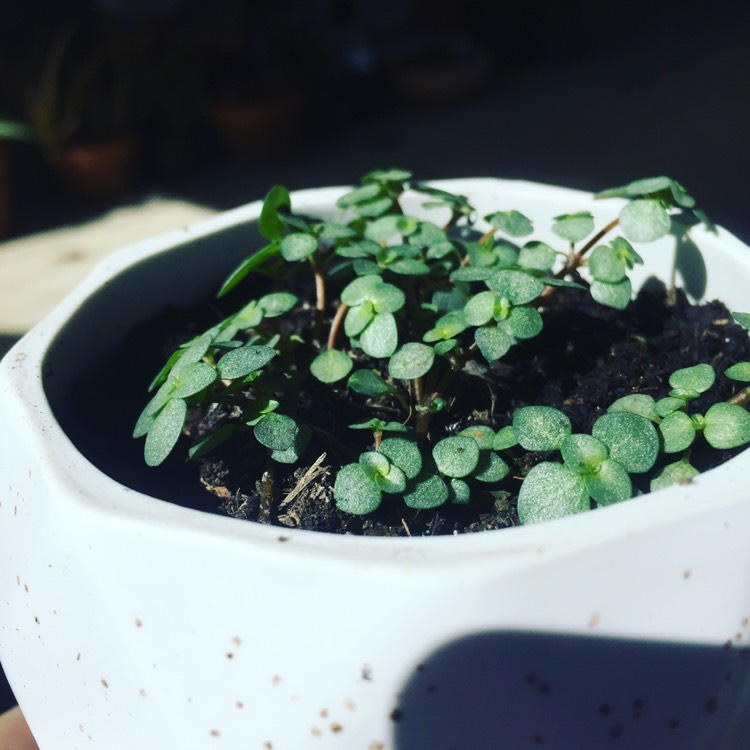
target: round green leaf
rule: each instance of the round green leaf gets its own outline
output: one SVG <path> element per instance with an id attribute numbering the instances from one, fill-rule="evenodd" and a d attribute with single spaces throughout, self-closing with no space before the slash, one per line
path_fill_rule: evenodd
<path id="1" fill-rule="evenodd" d="M 495 431 L 490 427 L 486 425 L 474 425 L 460 431 L 458 434 L 464 437 L 469 437 L 475 440 L 481 450 L 492 450 L 495 436 Z"/>
<path id="2" fill-rule="evenodd" d="M 563 465 L 545 462 L 533 467 L 524 480 L 518 495 L 518 515 L 522 524 L 526 524 L 555 519 L 589 510 L 590 506 L 589 494 L 582 477 Z"/>
<path id="3" fill-rule="evenodd" d="M 171 398 L 187 398 L 202 391 L 213 383 L 217 378 L 217 372 L 213 367 L 203 362 L 196 362 L 180 370 L 173 383 L 173 390 L 171 394 Z"/>
<path id="4" fill-rule="evenodd" d="M 718 449 L 729 449 L 741 446 L 750 441 L 750 413 L 740 406 L 733 404 L 722 402 L 711 406 L 704 416 L 705 420 L 704 437 L 711 446 Z"/>
<path id="5" fill-rule="evenodd" d="M 281 241 L 281 254 L 284 259 L 291 262 L 302 260 L 313 254 L 317 248 L 318 241 L 313 235 L 301 232 L 287 235 Z"/>
<path id="6" fill-rule="evenodd" d="M 337 202 L 337 206 L 344 208 L 352 207 L 360 203 L 367 202 L 379 197 L 382 193 L 382 188 L 380 184 L 374 183 L 370 183 L 354 189 L 339 198 Z"/>
<path id="7" fill-rule="evenodd" d="M 391 463 L 384 454 L 373 451 L 367 451 L 359 456 L 358 462 L 370 476 L 380 475 L 383 476 L 387 475 L 391 467 Z"/>
<path id="8" fill-rule="evenodd" d="M 654 404 L 654 410 L 659 417 L 663 418 L 678 410 L 683 409 L 688 405 L 686 399 L 668 396 L 658 400 Z"/>
<path id="9" fill-rule="evenodd" d="M 412 342 L 403 345 L 390 359 L 388 367 L 390 376 L 397 379 L 408 380 L 420 377 L 429 371 L 433 364 L 435 355 L 434 350 L 430 347 L 424 344 L 416 342 Z"/>
<path id="10" fill-rule="evenodd" d="M 262 368 L 276 355 L 273 348 L 261 345 L 246 345 L 236 349 L 231 350 L 222 356 L 217 365 L 219 377 L 226 380 L 231 380 L 244 377 L 253 372 Z"/>
<path id="11" fill-rule="evenodd" d="M 532 241 L 525 244 L 521 249 L 517 261 L 519 265 L 523 267 L 546 272 L 550 270 L 553 266 L 557 257 L 555 250 L 545 243 L 537 241 Z"/>
<path id="12" fill-rule="evenodd" d="M 614 248 L 606 245 L 600 245 L 593 249 L 588 262 L 588 267 L 593 278 L 603 282 L 612 283 L 616 283 L 621 281 L 626 277 L 627 266 L 625 262 Z"/>
<path id="13" fill-rule="evenodd" d="M 181 399 L 171 399 L 157 415 L 146 437 L 144 449 L 145 462 L 149 466 L 154 467 L 160 465 L 171 452 L 180 436 L 187 412 L 187 403 Z"/>
<path id="14" fill-rule="evenodd" d="M 526 304 L 532 302 L 543 292 L 545 284 L 539 279 L 522 271 L 508 270 L 501 270 L 494 273 L 487 281 L 488 285 L 502 297 L 506 297 L 514 305 Z"/>
<path id="15" fill-rule="evenodd" d="M 404 494 L 403 499 L 407 506 L 416 509 L 430 509 L 444 504 L 449 498 L 449 490 L 444 480 L 440 476 L 433 474 L 428 475 L 421 475 L 416 481 L 412 489 L 408 492 Z"/>
<path id="16" fill-rule="evenodd" d="M 627 471 L 615 460 L 608 459 L 603 461 L 596 473 L 584 475 L 584 480 L 588 493 L 599 506 L 609 505 L 631 498 L 633 493 L 631 481 Z"/>
<path id="17" fill-rule="evenodd" d="M 382 440 L 377 450 L 389 459 L 391 463 L 399 467 L 408 479 L 413 479 L 418 476 L 422 468 L 422 457 L 421 452 L 418 446 L 414 441 L 404 438 L 395 437 Z"/>
<path id="18" fill-rule="evenodd" d="M 740 325 L 746 329 L 750 330 L 750 313 L 740 312 L 733 312 L 732 315 L 735 321 Z"/>
<path id="19" fill-rule="evenodd" d="M 680 452 L 688 448 L 693 442 L 695 438 L 695 428 L 692 419 L 685 412 L 679 411 L 675 411 L 664 418 L 659 425 L 659 430 L 662 436 L 664 453 L 675 453 Z"/>
<path id="20" fill-rule="evenodd" d="M 591 212 L 580 212 L 576 213 L 566 214 L 555 217 L 554 222 L 551 230 L 560 237 L 574 244 L 578 242 L 590 234 L 594 229 L 594 220 Z"/>
<path id="21" fill-rule="evenodd" d="M 684 459 L 664 466 L 654 477 L 650 483 L 650 489 L 652 492 L 662 488 L 676 484 L 688 484 L 694 477 L 699 475 L 698 470 L 693 467 L 689 462 Z"/>
<path id="22" fill-rule="evenodd" d="M 710 364 L 699 364 L 694 366 L 680 369 L 672 373 L 669 378 L 669 383 L 672 388 L 677 389 L 696 392 L 698 394 L 702 393 L 710 389 L 713 385 L 715 381 L 715 370 Z"/>
<path id="23" fill-rule="evenodd" d="M 478 348 L 486 360 L 490 362 L 497 360 L 506 354 L 512 345 L 512 340 L 508 334 L 495 326 L 484 326 L 476 329 L 474 338 Z"/>
<path id="24" fill-rule="evenodd" d="M 349 308 L 345 316 L 344 325 L 345 334 L 351 338 L 359 335 L 371 323 L 375 316 L 372 303 L 367 300 L 360 304 Z"/>
<path id="25" fill-rule="evenodd" d="M 406 490 L 407 479 L 405 474 L 400 468 L 395 465 L 391 464 L 386 474 L 382 474 L 376 477 L 376 481 L 383 492 L 390 494 L 401 494 Z"/>
<path id="26" fill-rule="evenodd" d="M 284 224 L 280 219 L 278 213 L 280 208 L 290 209 L 291 205 L 289 192 L 284 186 L 276 185 L 269 192 L 266 196 L 263 203 L 259 220 L 259 231 L 265 238 L 274 241 L 279 240 L 283 237 L 284 231 Z"/>
<path id="27" fill-rule="evenodd" d="M 333 349 L 328 349 L 317 355 L 310 365 L 310 371 L 315 378 L 324 383 L 334 383 L 346 377 L 350 372 L 353 366 L 351 358 L 345 353 L 339 350 Z"/>
<path id="28" fill-rule="evenodd" d="M 450 502 L 458 504 L 465 504 L 470 501 L 471 491 L 469 484 L 461 479 L 452 478 L 449 483 L 449 496 Z"/>
<path id="29" fill-rule="evenodd" d="M 275 413 L 271 413 L 263 416 L 253 427 L 254 436 L 262 445 L 272 450 L 283 451 L 293 447 L 299 428 L 293 419 L 285 415 Z"/>
<path id="30" fill-rule="evenodd" d="M 461 312 L 450 312 L 438 319 L 435 324 L 434 328 L 427 332 L 423 337 L 423 341 L 427 343 L 435 341 L 451 339 L 466 329 L 466 323 Z"/>
<path id="31" fill-rule="evenodd" d="M 609 451 L 606 445 L 599 440 L 589 435 L 583 434 L 571 434 L 564 439 L 560 448 L 562 457 L 566 466 L 577 473 L 596 473 L 609 455 Z"/>
<path id="32" fill-rule="evenodd" d="M 261 308 L 265 317 L 275 317 L 283 314 L 291 310 L 298 301 L 298 298 L 293 294 L 285 292 L 276 292 L 263 296 L 258 300 L 258 304 Z"/>
<path id="33" fill-rule="evenodd" d="M 393 285 L 385 282 L 373 287 L 370 298 L 376 313 L 392 313 L 397 311 L 403 307 L 405 303 L 405 296 L 403 291 L 399 288 Z"/>
<path id="34" fill-rule="evenodd" d="M 391 357 L 398 345 L 398 331 L 394 316 L 390 313 L 378 313 L 364 330 L 359 339 L 360 346 L 366 354 L 372 357 L 379 358 Z"/>
<path id="35" fill-rule="evenodd" d="M 512 426 L 508 425 L 500 429 L 495 436 L 493 440 L 492 449 L 496 451 L 506 450 L 518 444 L 515 432 Z"/>
<path id="36" fill-rule="evenodd" d="M 487 280 L 496 273 L 495 269 L 485 267 L 466 266 L 457 269 L 451 273 L 451 278 L 456 281 L 468 282 L 481 281 Z"/>
<path id="37" fill-rule="evenodd" d="M 609 412 L 618 412 L 622 411 L 637 414 L 652 421 L 658 420 L 658 416 L 655 409 L 655 401 L 652 396 L 644 394 L 631 394 L 620 398 L 613 402 L 607 410 Z"/>
<path id="38" fill-rule="evenodd" d="M 507 211 L 497 211 L 485 217 L 485 221 L 489 222 L 493 227 L 500 230 L 509 236 L 518 237 L 529 235 L 533 232 L 533 222 L 523 214 L 515 210 L 509 210 Z"/>
<path id="39" fill-rule="evenodd" d="M 621 228 L 627 239 L 633 242 L 650 242 L 660 238 L 669 232 L 671 225 L 671 221 L 668 213 L 659 200 L 649 199 L 638 199 L 632 201 L 623 207 L 619 216 Z"/>
<path id="40" fill-rule="evenodd" d="M 479 447 L 473 438 L 458 436 L 452 436 L 439 441 L 433 448 L 432 453 L 436 466 L 441 473 L 450 477 L 460 478 L 469 475 L 477 466 L 479 459 Z"/>
<path id="41" fill-rule="evenodd" d="M 655 463 L 659 450 L 659 438 L 655 427 L 647 418 L 628 412 L 609 412 L 598 418 L 592 427 L 592 435 L 609 447 L 611 458 L 621 464 L 628 473 L 641 473 L 649 470 Z"/>
<path id="42" fill-rule="evenodd" d="M 564 413 L 551 407 L 543 406 L 530 406 L 518 409 L 513 416 L 513 429 L 520 445 L 527 450 L 534 451 L 547 451 L 558 450 L 567 436 L 571 434 L 572 429 L 570 420 Z"/>
<path id="43" fill-rule="evenodd" d="M 373 511 L 380 505 L 382 497 L 381 490 L 376 481 L 358 464 L 349 464 L 342 467 L 337 474 L 334 484 L 333 492 L 337 507 L 342 511 L 356 515 L 364 515 Z"/>
<path id="44" fill-rule="evenodd" d="M 499 456 L 495 452 L 481 452 L 478 464 L 475 471 L 472 476 L 479 481 L 490 483 L 498 482 L 507 476 L 510 470 L 508 464 Z"/>
<path id="45" fill-rule="evenodd" d="M 594 279 L 591 284 L 590 291 L 592 298 L 597 302 L 602 305 L 617 309 L 625 309 L 631 301 L 632 288 L 630 280 L 626 277 L 619 282 L 615 283 L 610 283 Z"/>
<path id="46" fill-rule="evenodd" d="M 372 370 L 357 370 L 351 374 L 347 383 L 347 387 L 356 392 L 369 397 L 379 397 L 387 395 L 394 392 L 395 388 L 388 383 L 386 383 L 378 373 Z"/>
<path id="47" fill-rule="evenodd" d="M 495 293 L 489 290 L 480 292 L 469 299 L 463 310 L 463 318 L 468 325 L 475 326 L 481 326 L 486 324 L 493 318 L 497 301 L 497 297 Z"/>
<path id="48" fill-rule="evenodd" d="M 543 327 L 543 321 L 540 313 L 533 307 L 526 305 L 512 307 L 504 323 L 515 338 L 523 340 L 532 338 L 538 335 L 541 331 Z"/>
<path id="49" fill-rule="evenodd" d="M 373 289 L 384 284 L 381 277 L 377 275 L 365 275 L 357 278 L 350 282 L 341 292 L 341 303 L 351 306 L 359 305 L 366 301 L 372 301 Z"/>
<path id="50" fill-rule="evenodd" d="M 743 382 L 750 382 L 750 362 L 740 362 L 731 366 L 725 370 L 724 374 L 731 379 Z"/>

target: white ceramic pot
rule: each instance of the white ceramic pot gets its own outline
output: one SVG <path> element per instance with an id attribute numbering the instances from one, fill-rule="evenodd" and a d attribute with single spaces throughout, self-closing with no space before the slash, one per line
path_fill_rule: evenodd
<path id="1" fill-rule="evenodd" d="M 207 514 L 150 497 L 110 478 L 79 451 L 69 435 L 83 380 L 96 363 L 116 357 L 126 332 L 167 304 L 181 305 L 211 292 L 256 240 L 257 202 L 191 228 L 128 248 L 110 258 L 4 358 L 0 377 L 0 659 L 42 750 L 84 749 L 373 750 L 536 748 L 745 748 L 750 731 L 750 662 L 747 648 L 750 637 L 750 451 L 684 485 L 590 513 L 527 527 L 455 537 L 400 539 L 342 537 L 265 526 Z M 488 179 L 467 179 L 436 184 L 467 195 L 481 212 L 512 206 L 537 219 L 537 228 L 562 211 L 590 210 L 605 221 L 618 207 L 617 201 L 594 202 L 588 194 L 553 187 Z M 715 235 L 694 229 L 708 268 L 707 298 L 722 298 L 733 309 L 748 309 L 750 249 L 722 229 Z M 342 188 L 303 191 L 292 196 L 296 210 L 329 214 Z M 647 273 L 667 277 L 674 253 L 667 239 L 643 248 Z M 107 451 L 112 429 L 102 417 L 87 438 Z"/>

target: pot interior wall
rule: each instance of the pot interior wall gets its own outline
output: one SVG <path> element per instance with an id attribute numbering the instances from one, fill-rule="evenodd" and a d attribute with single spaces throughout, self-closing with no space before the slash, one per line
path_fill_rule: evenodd
<path id="1" fill-rule="evenodd" d="M 165 309 L 173 310 L 172 324 L 176 331 L 189 316 L 183 313 L 193 306 L 208 307 L 227 274 L 255 247 L 262 247 L 262 241 L 255 225 L 241 224 L 179 245 L 179 252 L 162 252 L 141 261 L 115 276 L 84 301 L 51 342 L 43 363 L 43 387 L 52 410 L 61 427 L 81 453 L 96 466 L 119 482 L 145 493 L 207 510 L 213 510 L 195 481 L 188 481 L 183 472 L 157 471 L 144 466 L 142 441 L 132 440 L 132 428 L 148 398 L 147 387 L 164 362 L 164 356 L 158 351 L 164 335 L 147 322 Z M 184 455 L 174 455 L 170 464 L 177 468 L 184 460 Z"/>

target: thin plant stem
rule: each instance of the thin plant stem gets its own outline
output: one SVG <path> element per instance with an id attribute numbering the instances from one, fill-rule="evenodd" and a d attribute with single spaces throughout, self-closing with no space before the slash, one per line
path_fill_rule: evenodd
<path id="1" fill-rule="evenodd" d="M 345 316 L 350 306 L 342 303 L 339 306 L 332 321 L 327 344 L 327 349 L 334 349 L 335 347 L 337 337 Z"/>

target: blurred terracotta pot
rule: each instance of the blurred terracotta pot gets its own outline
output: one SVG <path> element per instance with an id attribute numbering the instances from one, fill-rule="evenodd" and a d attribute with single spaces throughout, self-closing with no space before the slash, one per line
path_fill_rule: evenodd
<path id="1" fill-rule="evenodd" d="M 136 174 L 137 145 L 135 137 L 130 134 L 119 137 L 88 144 L 84 143 L 67 146 L 58 153 L 49 157 L 49 161 L 59 173 L 65 185 L 73 192 L 86 198 L 98 201 L 111 201 L 127 193 L 134 185 Z"/>

